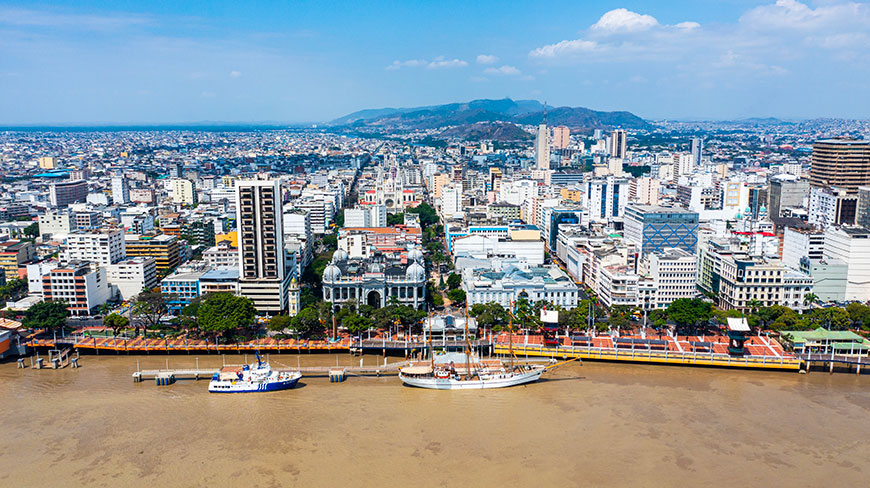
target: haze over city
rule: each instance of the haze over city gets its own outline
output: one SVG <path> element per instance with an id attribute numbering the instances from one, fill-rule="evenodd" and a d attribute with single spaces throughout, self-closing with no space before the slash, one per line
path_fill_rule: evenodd
<path id="1" fill-rule="evenodd" d="M 186 123 L 209 121 L 305 123 L 322 122 L 365 108 L 418 106 L 486 98 L 536 99 L 553 105 L 582 106 L 600 110 L 626 110 L 648 119 L 731 119 L 753 117 L 810 118 L 819 117 L 870 118 L 870 104 L 855 102 L 870 90 L 870 5 L 866 2 L 778 0 L 734 2 L 689 1 L 647 2 L 448 2 L 426 3 L 360 2 L 282 2 L 249 5 L 238 2 L 3 2 L 0 6 L 0 125 Z"/>

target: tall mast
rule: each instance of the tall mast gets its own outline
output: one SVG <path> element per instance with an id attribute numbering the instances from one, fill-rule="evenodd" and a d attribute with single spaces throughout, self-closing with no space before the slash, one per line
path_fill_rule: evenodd
<path id="1" fill-rule="evenodd" d="M 512 339 L 513 331 L 513 306 L 514 308 L 513 302 L 510 302 L 509 319 L 509 326 L 508 330 L 509 332 L 509 352 L 510 370 L 512 373 L 514 368 L 513 363 L 513 355 L 514 357 L 512 345 L 513 343 Z"/>
<path id="2" fill-rule="evenodd" d="M 468 303 L 466 299 L 465 310 L 465 325 L 464 329 L 465 335 L 465 345 L 466 367 L 466 378 L 469 379 L 471 378 L 471 363 L 470 359 L 471 347 L 469 336 L 469 328 L 468 323 L 469 319 L 468 308 Z"/>
<path id="3" fill-rule="evenodd" d="M 432 348 L 432 338 L 431 315 L 431 311 L 427 311 L 426 327 L 430 328 L 429 329 L 427 337 L 429 350 L 430 362 L 431 367 L 434 374 L 434 356 Z"/>

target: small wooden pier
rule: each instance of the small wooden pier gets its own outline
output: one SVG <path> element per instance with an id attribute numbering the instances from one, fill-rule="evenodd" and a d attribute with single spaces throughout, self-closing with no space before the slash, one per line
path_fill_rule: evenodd
<path id="1" fill-rule="evenodd" d="M 275 369 L 275 371 L 282 372 L 298 371 L 305 377 L 334 377 L 338 371 L 342 372 L 341 381 L 348 375 L 352 374 L 356 376 L 370 376 L 393 375 L 398 374 L 399 369 L 411 363 L 404 361 L 384 365 L 350 366 L 304 366 L 296 368 L 282 369 Z M 170 384 L 176 380 L 189 379 L 195 380 L 204 379 L 211 379 L 214 374 L 219 372 L 220 368 L 186 368 L 172 369 L 168 368 L 162 369 L 138 370 L 132 374 L 133 381 L 137 383 L 147 380 L 157 380 L 161 378 L 172 376 L 173 380 L 164 384 Z M 241 367 L 243 365 L 233 365 Z"/>

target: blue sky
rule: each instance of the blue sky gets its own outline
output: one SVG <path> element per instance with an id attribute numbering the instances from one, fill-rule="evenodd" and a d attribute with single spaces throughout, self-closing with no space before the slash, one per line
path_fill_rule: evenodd
<path id="1" fill-rule="evenodd" d="M 550 0 L 546 2 L 478 1 L 385 2 L 303 1 L 248 2 L 230 1 L 124 1 L 106 2 L 79 0 L 66 2 L 0 2 L 0 124 L 81 123 L 159 123 L 213 121 L 255 122 L 259 121 L 312 122 L 328 120 L 362 108 L 423 105 L 486 98 L 534 98 L 555 105 L 585 106 L 602 110 L 629 110 L 645 118 L 834 117 L 870 118 L 870 2 L 771 0 L 620 2 Z"/>

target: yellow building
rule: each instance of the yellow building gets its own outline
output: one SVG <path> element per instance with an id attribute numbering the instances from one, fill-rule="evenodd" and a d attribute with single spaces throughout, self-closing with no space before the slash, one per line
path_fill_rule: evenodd
<path id="1" fill-rule="evenodd" d="M 437 174 L 432 177 L 433 185 L 433 192 L 434 198 L 441 198 L 441 191 L 443 186 L 447 185 L 450 181 L 449 176 L 445 174 Z"/>
<path id="2" fill-rule="evenodd" d="M 126 253 L 128 257 L 153 257 L 156 262 L 156 266 L 158 271 L 173 269 L 180 264 L 180 249 L 177 237 L 162 234 L 156 235 L 137 235 L 131 234 L 125 236 Z"/>
<path id="3" fill-rule="evenodd" d="M 566 200 L 574 202 L 578 202 L 582 201 L 582 194 L 581 190 L 577 189 L 562 188 L 560 191 L 560 196 L 562 200 Z"/>
<path id="4" fill-rule="evenodd" d="M 39 161 L 39 167 L 43 169 L 55 169 L 57 166 L 57 159 L 54 157 L 40 157 L 38 161 Z"/>
<path id="5" fill-rule="evenodd" d="M 232 231 L 227 233 L 221 234 L 216 234 L 215 239 L 215 244 L 223 241 L 227 241 L 231 243 L 232 247 L 238 247 L 238 235 L 237 231 Z"/>
<path id="6" fill-rule="evenodd" d="M 196 186 L 193 181 L 180 178 L 172 180 L 173 196 L 173 202 L 190 205 L 195 205 L 197 202 Z"/>
<path id="7" fill-rule="evenodd" d="M 33 260 L 35 257 L 35 249 L 33 244 L 28 241 L 9 240 L 0 243 L 0 267 L 5 275 L 7 281 L 19 278 L 19 270 L 23 264 Z"/>

